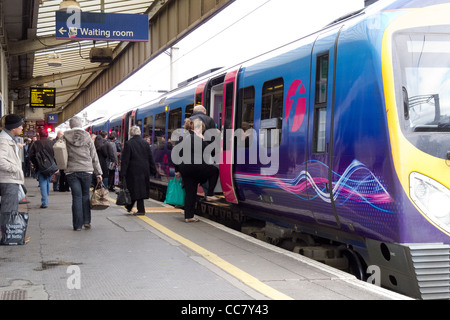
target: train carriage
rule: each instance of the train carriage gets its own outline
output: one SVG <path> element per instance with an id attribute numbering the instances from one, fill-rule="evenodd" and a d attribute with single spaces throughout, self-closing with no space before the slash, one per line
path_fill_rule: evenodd
<path id="1" fill-rule="evenodd" d="M 290 247 L 302 253 L 322 239 L 337 246 L 339 253 L 346 257 L 353 273 L 362 279 L 367 277 L 366 269 L 375 270 L 382 286 L 419 298 L 428 299 L 450 298 L 450 138 L 450 4 L 445 1 L 411 1 L 401 0 L 380 2 L 331 24 L 322 30 L 234 67 L 215 71 L 124 115 L 121 130 L 123 138 L 131 124 L 141 125 L 143 133 L 151 136 L 153 153 L 158 169 L 157 185 L 164 186 L 174 173 L 171 151 L 173 146 L 172 133 L 183 126 L 196 104 L 204 105 L 221 130 L 219 152 L 220 180 L 217 190 L 223 193 L 225 202 L 245 216 L 265 221 L 264 237 L 275 243 L 288 242 Z"/>

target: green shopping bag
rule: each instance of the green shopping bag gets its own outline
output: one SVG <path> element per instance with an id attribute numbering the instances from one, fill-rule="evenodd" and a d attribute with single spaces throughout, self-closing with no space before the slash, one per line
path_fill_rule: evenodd
<path id="1" fill-rule="evenodd" d="M 166 199 L 165 199 L 164 203 L 174 205 L 184 205 L 185 201 L 185 191 L 182 186 L 182 181 L 175 176 L 174 179 L 170 180 L 168 184 L 166 195 Z"/>

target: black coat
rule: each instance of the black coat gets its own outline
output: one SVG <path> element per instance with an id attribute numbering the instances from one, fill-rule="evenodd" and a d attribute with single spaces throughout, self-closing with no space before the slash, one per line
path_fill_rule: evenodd
<path id="1" fill-rule="evenodd" d="M 101 167 L 103 173 L 102 177 L 104 178 L 108 178 L 109 173 L 108 164 L 109 161 L 115 162 L 115 156 L 113 147 L 109 141 L 99 135 L 100 136 L 97 136 L 94 143 L 95 145 L 98 157 Z"/>
<path id="2" fill-rule="evenodd" d="M 150 181 L 150 175 L 156 175 L 156 167 L 154 163 L 150 146 L 141 136 L 133 136 L 129 141 L 125 142 L 124 148 L 121 155 L 121 174 L 124 179 L 125 177 L 126 186 L 130 192 L 131 200 L 148 199 L 149 197 Z"/>

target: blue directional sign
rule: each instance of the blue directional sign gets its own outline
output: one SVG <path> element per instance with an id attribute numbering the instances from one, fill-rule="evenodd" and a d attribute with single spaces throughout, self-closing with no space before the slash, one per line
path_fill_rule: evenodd
<path id="1" fill-rule="evenodd" d="M 76 12 L 56 11 L 56 39 L 77 41 L 84 40 L 124 41 L 135 42 L 149 40 L 149 24 L 148 15 L 144 14 L 126 14 L 108 13 Z"/>
<path id="2" fill-rule="evenodd" d="M 47 124 L 48 123 L 58 123 L 58 114 L 48 114 Z"/>

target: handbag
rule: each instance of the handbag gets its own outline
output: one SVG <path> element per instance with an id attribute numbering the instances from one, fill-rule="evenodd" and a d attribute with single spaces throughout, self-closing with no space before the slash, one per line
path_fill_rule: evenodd
<path id="1" fill-rule="evenodd" d="M 170 180 L 168 184 L 166 195 L 166 199 L 165 199 L 164 203 L 174 205 L 184 205 L 185 201 L 185 191 L 182 185 L 182 181 L 175 176 L 174 179 Z"/>
<path id="2" fill-rule="evenodd" d="M 124 177 L 123 179 L 123 183 L 122 187 L 117 196 L 116 204 L 121 206 L 126 205 L 130 205 L 132 203 L 130 193 L 126 186 L 125 179 Z"/>
<path id="3" fill-rule="evenodd" d="M 57 165 L 60 170 L 64 170 L 67 169 L 68 157 L 66 142 L 64 138 L 61 138 L 57 140 L 53 146 L 54 154 L 56 162 Z"/>
<path id="4" fill-rule="evenodd" d="M 91 209 L 94 210 L 102 210 L 106 209 L 110 206 L 109 197 L 109 193 L 108 189 L 104 188 L 102 182 L 98 182 L 96 186 L 93 190 L 91 197 Z"/>

